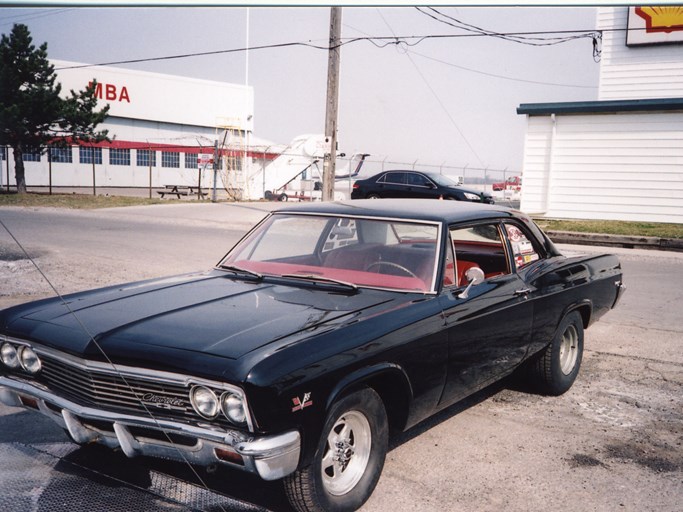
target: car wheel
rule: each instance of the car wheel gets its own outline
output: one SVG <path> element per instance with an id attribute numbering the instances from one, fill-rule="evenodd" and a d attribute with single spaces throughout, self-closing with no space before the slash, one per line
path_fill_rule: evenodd
<path id="1" fill-rule="evenodd" d="M 378 194 L 374 193 L 372 193 L 367 195 L 367 199 L 379 199 L 381 198 Z"/>
<path id="2" fill-rule="evenodd" d="M 561 323 L 551 343 L 537 355 L 531 366 L 532 379 L 540 392 L 549 395 L 561 395 L 570 389 L 578 374 L 582 359 L 584 337 L 583 322 L 580 314 L 575 311 L 565 317 Z"/>
<path id="3" fill-rule="evenodd" d="M 283 193 L 281 193 L 278 197 L 278 201 L 283 202 L 284 200 L 284 202 L 288 201 L 288 197 L 287 194 Z"/>
<path id="4" fill-rule="evenodd" d="M 298 470 L 284 480 L 286 494 L 292 506 L 299 511 L 349 511 L 358 509 L 369 497 L 377 484 L 383 467 L 388 445 L 388 425 L 386 413 L 382 400 L 376 392 L 368 387 L 341 398 L 333 405 L 326 420 L 322 435 L 312 462 L 309 466 Z"/>

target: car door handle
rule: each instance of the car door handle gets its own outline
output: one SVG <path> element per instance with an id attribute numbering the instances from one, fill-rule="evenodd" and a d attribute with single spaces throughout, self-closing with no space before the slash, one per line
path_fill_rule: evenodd
<path id="1" fill-rule="evenodd" d="M 531 289 L 527 288 L 523 288 L 521 289 L 515 290 L 514 294 L 517 295 L 528 295 L 531 291 Z"/>

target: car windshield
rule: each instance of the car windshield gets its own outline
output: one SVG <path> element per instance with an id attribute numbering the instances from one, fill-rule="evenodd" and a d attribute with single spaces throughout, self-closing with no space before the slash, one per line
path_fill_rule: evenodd
<path id="1" fill-rule="evenodd" d="M 459 185 L 449 177 L 445 175 L 437 174 L 428 174 L 427 176 L 440 186 L 453 187 Z"/>
<path id="2" fill-rule="evenodd" d="M 276 213 L 268 218 L 251 232 L 220 262 L 219 267 L 249 271 L 254 275 L 269 277 L 275 276 L 299 282 L 318 282 L 328 286 L 365 287 L 427 293 L 434 291 L 440 233 L 440 224 L 426 222 L 304 214 Z"/>

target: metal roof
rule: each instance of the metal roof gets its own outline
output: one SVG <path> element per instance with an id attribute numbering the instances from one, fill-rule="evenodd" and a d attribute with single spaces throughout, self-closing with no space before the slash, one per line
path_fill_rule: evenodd
<path id="1" fill-rule="evenodd" d="M 517 114 L 538 115 L 561 114 L 591 114 L 640 111 L 660 111 L 683 110 L 683 98 L 658 98 L 654 99 L 619 100 L 597 101 L 571 102 L 547 103 L 535 103 L 521 104 L 517 109 Z"/>

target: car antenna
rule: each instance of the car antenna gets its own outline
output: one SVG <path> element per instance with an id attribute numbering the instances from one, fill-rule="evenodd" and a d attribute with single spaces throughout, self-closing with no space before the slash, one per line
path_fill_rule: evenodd
<path id="1" fill-rule="evenodd" d="M 73 317 L 83 331 L 94 344 L 128 389 L 135 394 L 134 389 L 128 382 L 125 377 L 110 359 L 104 350 L 80 319 L 76 313 L 51 281 L 21 243 L 7 226 L 0 217 L 0 225 L 6 231 L 22 252 L 39 273 L 61 302 L 62 304 Z M 201 484 L 208 491 L 212 491 L 196 470 L 190 463 L 180 449 L 176 448 L 181 458 Z M 140 400 L 141 405 L 148 415 L 155 423 L 159 429 L 165 436 L 170 444 L 175 447 L 177 446 L 166 431 L 162 429 L 158 421 L 146 404 Z M 218 506 L 223 512 L 227 512 L 219 502 Z"/>

